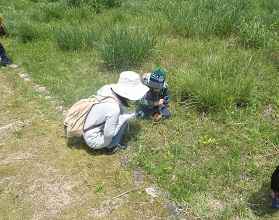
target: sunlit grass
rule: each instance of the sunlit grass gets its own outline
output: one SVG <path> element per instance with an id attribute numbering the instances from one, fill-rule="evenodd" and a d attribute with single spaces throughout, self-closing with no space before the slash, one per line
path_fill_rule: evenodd
<path id="1" fill-rule="evenodd" d="M 46 86 L 56 99 L 62 102 L 64 106 L 69 107 L 79 99 L 95 94 L 102 85 L 117 82 L 119 72 L 129 69 L 142 74 L 159 66 L 167 69 L 172 118 L 155 124 L 148 120 L 135 120 L 125 134 L 133 162 L 132 167 L 141 167 L 156 179 L 158 184 L 171 194 L 172 198 L 188 211 L 202 219 L 264 219 L 268 216 L 277 218 L 277 214 L 272 215 L 268 201 L 270 195 L 269 177 L 278 160 L 276 153 L 278 148 L 278 115 L 279 107 L 278 90 L 279 86 L 278 65 L 278 1 L 224 1 L 220 0 L 188 1 L 123 1 L 123 7 L 106 10 L 104 6 L 99 14 L 91 8 L 80 5 L 68 5 L 65 10 L 65 2 L 56 3 L 51 1 L 27 3 L 19 0 L 17 5 L 12 2 L 0 5 L 6 12 L 4 23 L 9 35 L 1 40 L 11 58 L 31 75 L 36 83 Z M 91 191 L 101 192 L 104 188 L 101 181 L 96 181 Z M 16 134 L 19 139 L 25 134 Z M 36 135 L 43 136 L 43 130 Z"/>
<path id="2" fill-rule="evenodd" d="M 156 45 L 156 40 L 151 34 L 144 30 L 123 29 L 116 27 L 110 31 L 103 41 L 101 41 L 98 47 L 98 50 L 103 61 L 105 66 L 110 69 L 125 69 L 134 67 L 140 64 L 152 56 L 152 51 Z"/>

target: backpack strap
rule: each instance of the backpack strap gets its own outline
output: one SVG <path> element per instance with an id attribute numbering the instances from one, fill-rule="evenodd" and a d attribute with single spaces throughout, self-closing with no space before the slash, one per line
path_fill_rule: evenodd
<path id="1" fill-rule="evenodd" d="M 95 104 L 98 104 L 108 102 L 119 104 L 119 102 L 115 99 L 111 97 L 108 97 L 106 98 L 101 101 L 97 101 L 97 98 L 96 100 L 97 102 L 92 105 L 85 118 L 84 122 L 86 121 L 87 117 Z M 85 129 L 84 128 L 84 124 L 83 127 L 83 133 L 87 133 L 86 132 L 102 125 L 105 124 L 105 121 L 101 123 L 96 125 L 91 126 Z"/>
<path id="2" fill-rule="evenodd" d="M 91 126 L 86 129 L 83 128 L 83 133 L 86 133 L 88 131 L 100 126 L 106 123 L 104 122 L 93 126 Z"/>

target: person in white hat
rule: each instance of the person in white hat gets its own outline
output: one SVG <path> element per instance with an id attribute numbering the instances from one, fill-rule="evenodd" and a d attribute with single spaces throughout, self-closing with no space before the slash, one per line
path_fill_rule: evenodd
<path id="1" fill-rule="evenodd" d="M 112 98 L 116 100 L 116 102 L 103 102 L 99 104 L 95 105 L 89 113 L 85 121 L 84 128 L 85 131 L 83 135 L 85 141 L 90 148 L 97 149 L 103 149 L 109 153 L 114 153 L 121 150 L 125 149 L 126 147 L 119 144 L 123 133 L 128 121 L 136 115 L 134 114 L 125 113 L 125 107 L 128 107 L 128 100 L 138 100 L 144 96 L 150 88 L 142 84 L 140 78 L 138 74 L 132 71 L 126 71 L 121 73 L 117 84 L 112 84 L 104 86 L 98 90 L 96 98 L 101 101 L 108 97 Z M 95 125 L 101 125 L 96 127 Z"/>

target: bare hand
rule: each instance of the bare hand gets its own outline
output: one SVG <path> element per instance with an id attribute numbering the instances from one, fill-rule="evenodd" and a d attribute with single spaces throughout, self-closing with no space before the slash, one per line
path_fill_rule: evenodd
<path id="1" fill-rule="evenodd" d="M 154 102 L 154 106 L 158 106 L 164 103 L 164 99 L 159 99 L 158 101 Z"/>

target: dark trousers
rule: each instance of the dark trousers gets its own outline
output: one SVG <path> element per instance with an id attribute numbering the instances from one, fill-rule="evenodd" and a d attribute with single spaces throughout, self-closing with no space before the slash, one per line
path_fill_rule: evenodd
<path id="1" fill-rule="evenodd" d="M 144 112 L 145 116 L 153 115 L 151 116 L 153 116 L 158 113 L 159 114 L 161 114 L 164 118 L 168 118 L 172 115 L 171 114 L 168 108 L 163 104 L 159 106 L 155 106 L 151 109 L 146 107 L 142 107 L 137 110 L 142 110 Z"/>
<path id="2" fill-rule="evenodd" d="M 2 44 L 0 42 L 0 54 L 2 63 L 5 67 L 7 64 L 10 64 L 10 62 L 8 58 L 5 50 Z"/>

